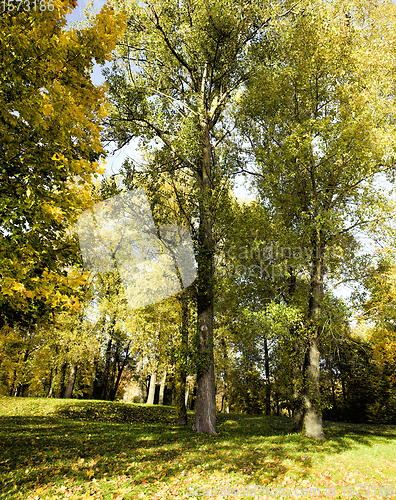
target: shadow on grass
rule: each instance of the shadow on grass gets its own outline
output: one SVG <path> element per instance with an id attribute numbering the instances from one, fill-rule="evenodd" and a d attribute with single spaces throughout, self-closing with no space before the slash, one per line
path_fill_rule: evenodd
<path id="1" fill-rule="evenodd" d="M 290 418 L 237 415 L 218 415 L 218 435 L 212 436 L 194 433 L 191 429 L 192 415 L 187 429 L 174 426 L 176 416 L 173 408 L 169 407 L 130 405 L 102 402 L 72 402 L 55 408 L 53 415 L 37 417 L 0 417 L 0 467 L 2 471 L 0 482 L 0 494 L 2 498 L 23 498 L 38 485 L 51 483 L 54 488 L 69 482 L 76 484 L 85 484 L 94 478 L 98 481 L 106 479 L 121 482 L 125 481 L 131 486 L 147 483 L 154 484 L 160 476 L 163 481 L 179 474 L 209 474 L 218 470 L 228 474 L 236 473 L 246 477 L 248 483 L 264 477 L 270 481 L 281 479 L 286 475 L 291 467 L 298 467 L 302 475 L 308 474 L 314 463 L 326 454 L 336 454 L 350 449 L 356 445 L 373 446 L 378 439 L 391 440 L 396 438 L 396 428 L 389 426 L 358 426 L 326 423 L 326 442 L 312 441 L 300 435 L 292 434 Z"/>

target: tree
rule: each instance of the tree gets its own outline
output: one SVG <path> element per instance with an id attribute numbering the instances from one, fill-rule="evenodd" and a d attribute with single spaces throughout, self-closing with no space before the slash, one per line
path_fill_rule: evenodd
<path id="1" fill-rule="evenodd" d="M 356 260 L 353 255 L 359 247 L 355 232 L 357 228 L 365 230 L 390 214 L 385 198 L 380 193 L 375 181 L 379 174 L 392 174 L 394 170 L 394 110 L 393 84 L 387 69 L 388 61 L 393 60 L 392 40 L 388 34 L 387 19 L 395 13 L 392 3 L 350 4 L 349 10 L 339 3 L 312 2 L 307 9 L 290 15 L 288 20 L 268 35 L 269 40 L 276 38 L 277 44 L 268 42 L 255 55 L 260 68 L 247 85 L 247 90 L 241 100 L 241 128 L 250 142 L 257 168 L 253 173 L 260 198 L 274 213 L 281 214 L 291 234 L 295 235 L 295 247 L 310 252 L 309 299 L 307 321 L 308 347 L 305 353 L 303 394 L 304 430 L 307 436 L 322 439 L 323 435 L 319 384 L 319 369 L 321 333 L 320 327 L 324 296 L 331 272 L 340 271 L 343 262 L 355 270 Z M 273 47 L 268 52 L 268 43 Z"/>
<path id="2" fill-rule="evenodd" d="M 44 321 L 57 311 L 69 309 L 77 302 L 70 299 L 73 284 L 67 276 L 66 267 L 78 260 L 76 241 L 69 228 L 76 219 L 80 211 L 91 203 L 90 192 L 92 177 L 101 170 L 98 163 L 104 152 L 100 139 L 100 120 L 105 114 L 105 89 L 92 84 L 90 74 L 94 61 L 104 65 L 115 45 L 116 27 L 121 28 L 122 16 L 114 16 L 111 7 L 105 6 L 96 18 L 92 18 L 84 28 L 65 30 L 66 16 L 75 2 L 57 0 L 53 9 L 24 11 L 15 9 L 2 12 L 0 18 L 0 91 L 1 97 L 0 118 L 1 122 L 0 149 L 0 260 L 1 264 L 0 325 L 31 327 L 39 318 Z"/>
<path id="3" fill-rule="evenodd" d="M 201 360 L 197 377 L 197 399 L 194 429 L 199 432 L 216 433 L 216 418 L 213 347 L 214 262 L 216 239 L 215 231 L 223 193 L 227 193 L 227 180 L 234 169 L 235 157 L 229 135 L 229 111 L 233 96 L 244 83 L 251 68 L 247 50 L 260 37 L 268 21 L 262 9 L 249 2 L 217 0 L 213 2 L 199 1 L 150 0 L 144 3 L 132 0 L 119 5 L 128 13 L 127 32 L 118 44 L 118 61 L 108 79 L 112 103 L 107 138 L 121 147 L 135 137 L 139 137 L 146 147 L 157 151 L 163 171 L 174 172 L 182 170 L 191 177 L 193 185 L 196 224 L 191 228 L 195 243 L 198 274 L 196 290 L 198 350 Z"/>

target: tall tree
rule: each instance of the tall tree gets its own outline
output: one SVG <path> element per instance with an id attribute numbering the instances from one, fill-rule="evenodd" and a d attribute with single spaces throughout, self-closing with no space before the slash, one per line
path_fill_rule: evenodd
<path id="1" fill-rule="evenodd" d="M 216 433 L 215 383 L 214 376 L 213 347 L 214 260 L 216 240 L 215 230 L 224 188 L 235 164 L 229 133 L 229 111 L 233 97 L 245 82 L 251 68 L 247 50 L 261 36 L 267 20 L 262 8 L 250 2 L 235 0 L 197 1 L 153 0 L 143 3 L 132 0 L 118 5 L 128 13 L 127 32 L 118 45 L 118 60 L 108 81 L 112 104 L 107 137 L 121 147 L 137 136 L 148 147 L 155 150 L 164 161 L 159 163 L 164 171 L 175 172 L 182 168 L 193 180 L 196 225 L 190 228 L 195 241 L 198 272 L 196 291 L 198 349 L 200 356 L 197 384 L 196 411 L 194 429 L 199 432 Z"/>
<path id="2" fill-rule="evenodd" d="M 307 317 L 308 347 L 305 354 L 303 395 L 304 413 L 303 425 L 307 437 L 323 438 L 319 385 L 320 327 L 325 288 L 325 276 L 349 259 L 348 266 L 353 267 L 353 253 L 358 247 L 354 232 L 357 228 L 366 230 L 382 217 L 389 216 L 384 198 L 375 183 L 379 174 L 392 174 L 395 168 L 394 127 L 395 115 L 393 85 L 388 66 L 394 59 L 393 40 L 388 31 L 388 19 L 394 15 L 396 9 L 391 2 L 357 2 L 347 5 L 317 1 L 303 11 L 289 16 L 288 22 L 273 31 L 278 41 L 269 57 L 267 45 L 256 52 L 258 71 L 248 84 L 243 100 L 243 128 L 254 152 L 257 169 L 254 173 L 262 202 L 281 214 L 291 233 L 295 235 L 295 245 L 310 252 L 310 292 Z M 339 256 L 327 251 L 337 246 Z"/>

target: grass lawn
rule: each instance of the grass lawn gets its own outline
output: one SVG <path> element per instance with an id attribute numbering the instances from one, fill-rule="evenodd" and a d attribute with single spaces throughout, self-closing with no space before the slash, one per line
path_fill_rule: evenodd
<path id="1" fill-rule="evenodd" d="M 396 455 L 396 426 L 325 423 L 326 442 L 316 442 L 291 433 L 291 421 L 283 417 L 250 416 L 229 414 L 218 416 L 218 436 L 209 436 L 192 432 L 190 424 L 187 429 L 175 426 L 174 408 L 119 403 L 69 400 L 18 398 L 0 398 L 0 499 L 103 499 L 108 500 L 212 498 L 396 498 Z"/>

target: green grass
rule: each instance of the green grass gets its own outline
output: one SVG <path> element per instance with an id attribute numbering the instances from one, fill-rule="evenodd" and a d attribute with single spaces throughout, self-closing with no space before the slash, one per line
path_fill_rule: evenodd
<path id="1" fill-rule="evenodd" d="M 175 425 L 174 408 L 119 403 L 66 400 L 53 400 L 26 398 L 0 398 L 0 498 L 37 500 L 46 499 L 79 499 L 132 500 L 140 498 L 155 499 L 175 499 L 194 498 L 193 492 L 197 490 L 198 498 L 258 498 L 241 489 L 255 485 L 272 489 L 273 498 L 288 498 L 286 487 L 296 492 L 296 498 L 381 498 L 381 493 L 391 493 L 385 498 L 396 498 L 390 489 L 379 490 L 381 485 L 396 487 L 396 426 L 389 426 L 325 423 L 326 442 L 316 442 L 291 433 L 291 421 L 283 417 L 232 415 L 218 415 L 218 436 L 195 434 L 190 428 L 180 428 Z M 221 495 L 221 487 L 228 488 L 241 496 Z M 364 485 L 358 496 L 351 493 L 360 490 L 358 484 Z M 319 490 L 308 490 L 314 486 Z"/>

